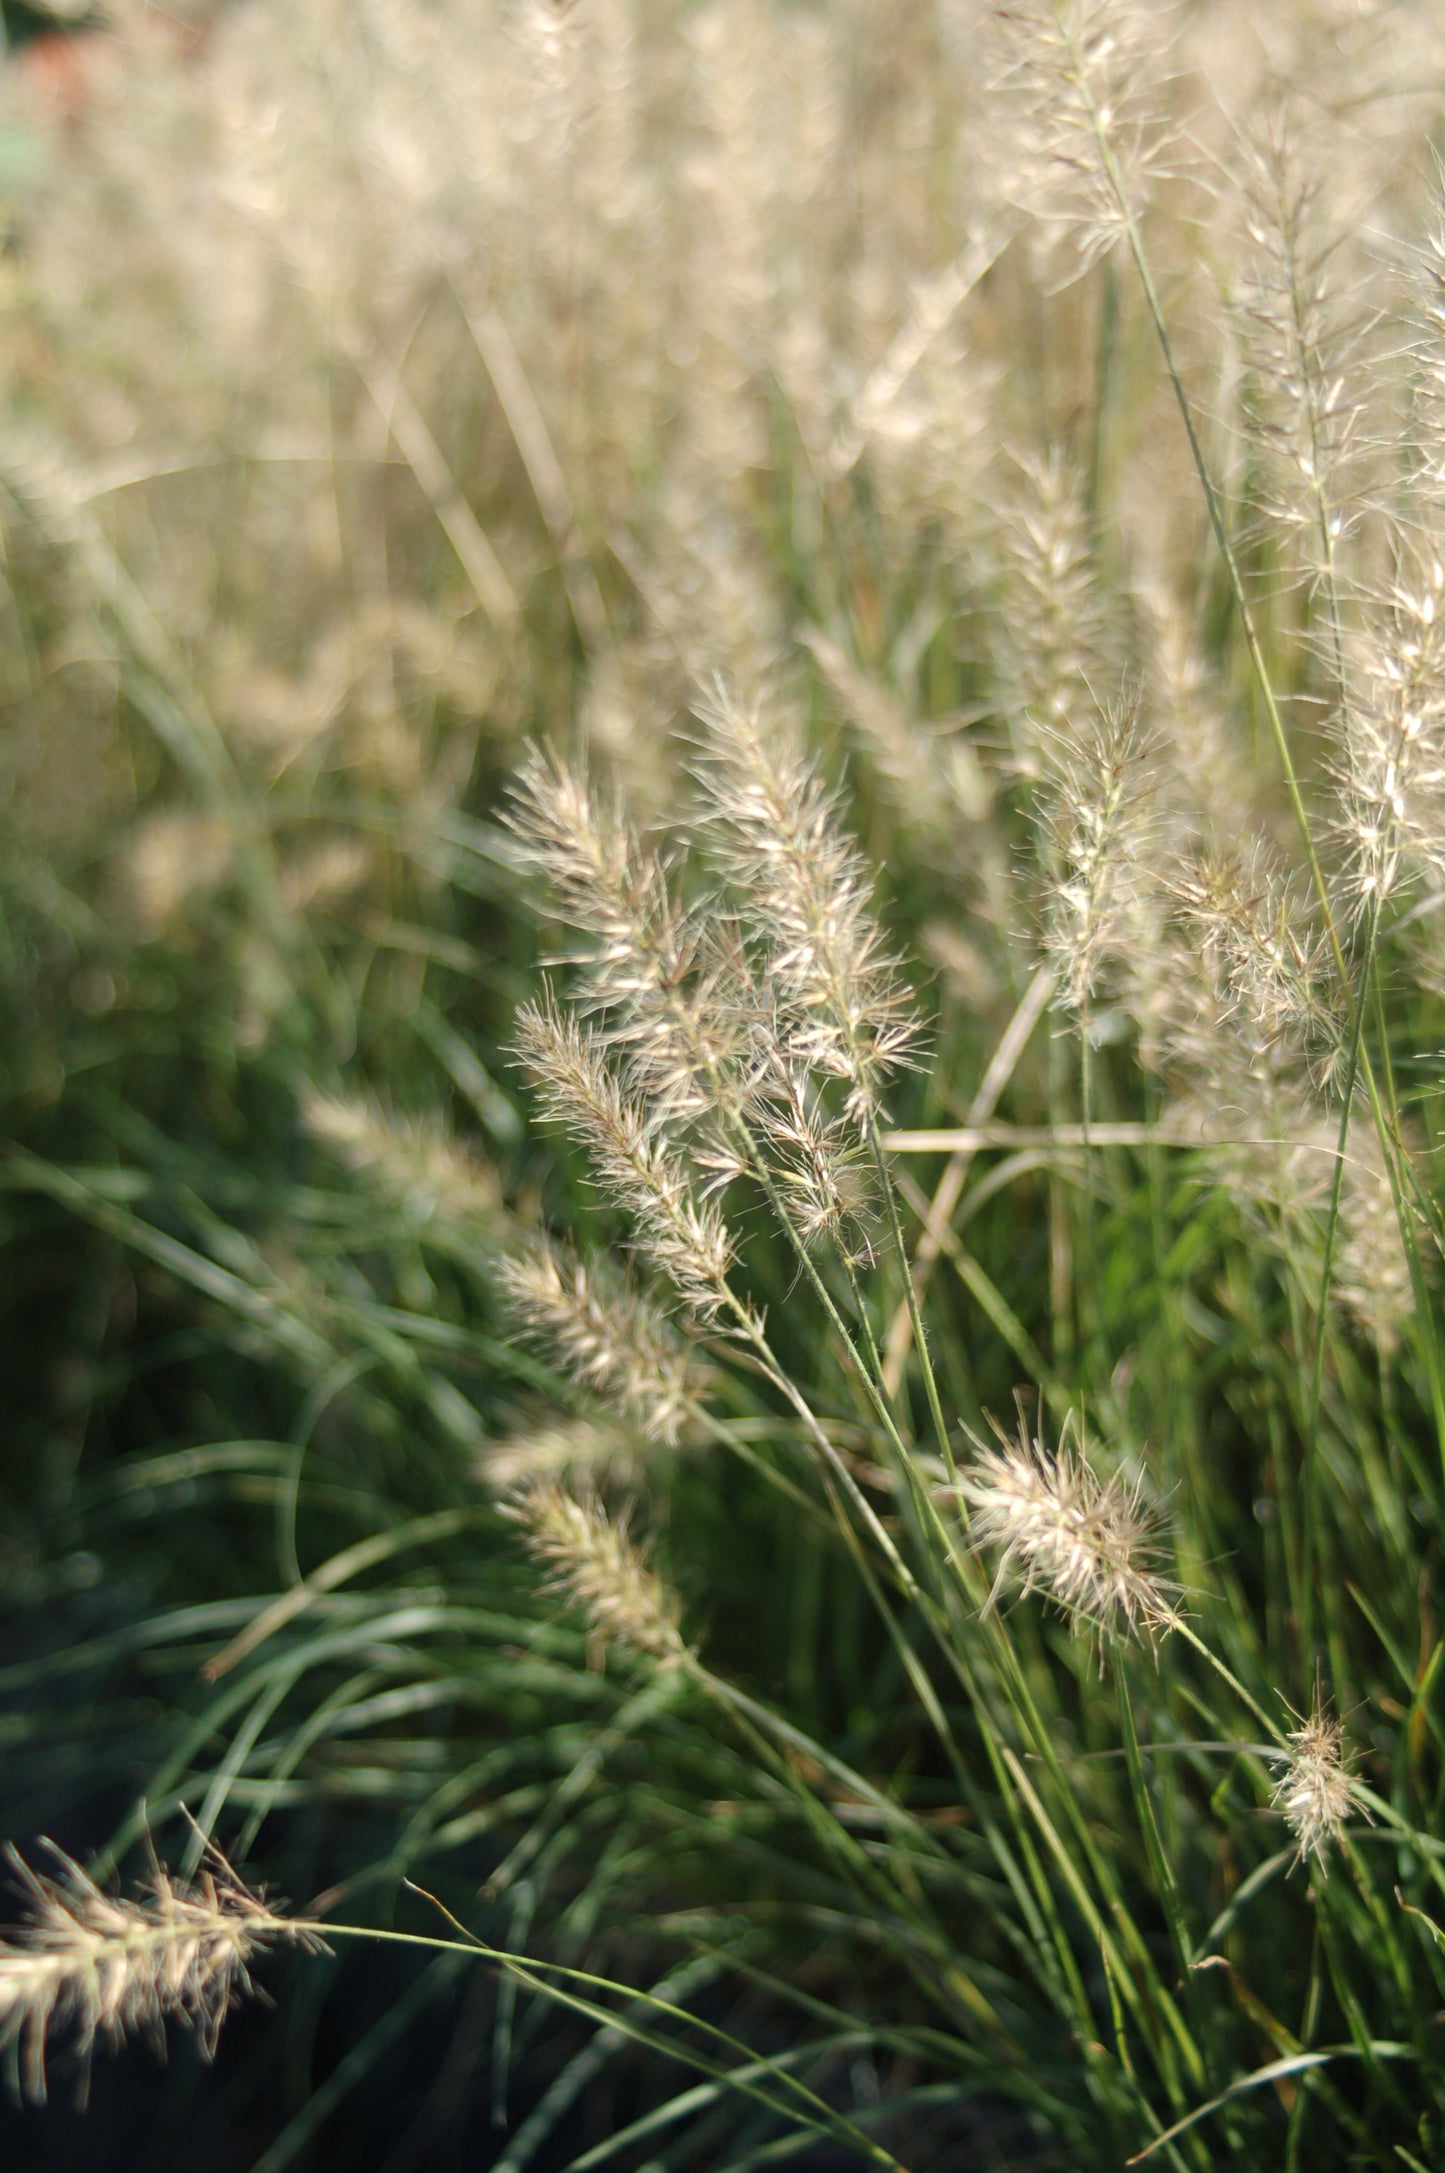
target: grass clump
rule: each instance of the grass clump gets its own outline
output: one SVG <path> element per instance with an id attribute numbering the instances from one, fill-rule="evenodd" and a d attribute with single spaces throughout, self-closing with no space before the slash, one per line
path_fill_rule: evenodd
<path id="1" fill-rule="evenodd" d="M 64 63 L 7 62 L 0 824 L 3 1311 L 16 1402 L 4 1470 L 7 1827 L 63 1836 L 54 1876 L 20 1867 L 28 1925 L 0 1947 L 0 2032 L 27 2093 L 101 2037 L 188 2023 L 204 2051 L 269 1947 L 282 2009 L 227 2103 L 262 2173 L 337 2146 L 351 2104 L 376 2164 L 483 2145 L 503 2164 L 745 2166 L 817 2146 L 875 2165 L 1429 2167 L 1445 2151 L 1440 1538 L 1445 1472 L 1438 1097 L 1445 845 L 1439 36 L 1422 11 L 1065 1 L 905 8 L 881 42 L 863 11 L 759 5 L 316 5 L 198 20 L 117 7 Z M 121 1899 L 123 1860 L 142 1842 L 172 1865 Z M 315 1900 L 280 1911 L 216 1849 Z M 396 1961 L 372 2009 L 346 2006 L 372 1955 Z M 429 2067 L 418 2017 L 445 2004 L 447 2050 Z M 349 2051 L 324 2053 L 323 2013 L 357 2014 Z"/>

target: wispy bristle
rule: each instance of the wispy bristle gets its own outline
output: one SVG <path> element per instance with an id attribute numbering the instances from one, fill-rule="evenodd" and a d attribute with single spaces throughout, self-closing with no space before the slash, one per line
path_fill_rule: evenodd
<path id="1" fill-rule="evenodd" d="M 1354 377 L 1362 328 L 1347 319 L 1337 245 L 1322 216 L 1320 179 L 1302 162 L 1282 114 L 1275 113 L 1242 145 L 1241 166 L 1248 255 L 1236 295 L 1243 319 L 1245 352 L 1257 393 L 1245 420 L 1265 457 L 1271 482 L 1267 513 L 1276 531 L 1295 536 L 1311 572 L 1327 575 L 1357 516 L 1355 485 L 1362 452 L 1362 401 Z"/>
<path id="2" fill-rule="evenodd" d="M 876 1212 L 873 1171 L 853 1123 L 830 1118 L 807 1071 L 795 1066 L 772 1065 L 758 1086 L 751 1112 L 756 1134 L 768 1157 L 796 1229 L 807 1244 L 828 1239 L 854 1264 L 873 1258 L 869 1232 Z"/>
<path id="3" fill-rule="evenodd" d="M 747 701 L 719 680 L 698 712 L 706 733 L 699 777 L 712 847 L 737 889 L 745 925 L 765 948 L 767 977 L 774 993 L 779 1034 L 787 1058 L 847 1083 L 849 1114 L 862 1126 L 878 1113 L 889 1072 L 909 1060 L 917 1035 L 910 1003 L 873 915 L 868 872 L 855 845 L 838 824 L 837 807 L 788 722 L 757 699 Z"/>
<path id="4" fill-rule="evenodd" d="M 1339 1064 L 1343 1043 L 1343 1022 L 1335 985 L 1330 974 L 1328 944 L 1298 884 L 1258 844 L 1240 855 L 1202 854 L 1174 884 L 1173 891 L 1181 917 L 1215 977 L 1226 1012 L 1242 1039 L 1268 1058 L 1282 1050 L 1304 1052 L 1317 1079 L 1327 1079 Z"/>
<path id="5" fill-rule="evenodd" d="M 302 1100 L 301 1119 L 308 1134 L 331 1149 L 352 1169 L 370 1179 L 384 1196 L 419 1217 L 495 1217 L 501 1207 L 496 1175 L 465 1143 L 455 1138 L 432 1116 L 401 1115 L 366 1097 L 308 1091 Z"/>
<path id="6" fill-rule="evenodd" d="M 1350 648 L 1352 699 L 1342 722 L 1343 744 L 1339 775 L 1344 803 L 1337 825 L 1346 858 L 1346 879 L 1351 900 L 1359 916 L 1375 911 L 1422 870 L 1437 876 L 1445 866 L 1445 559 L 1425 549 L 1405 563 Z"/>
<path id="7" fill-rule="evenodd" d="M 596 1173 L 613 1197 L 635 1220 L 638 1243 L 699 1317 L 708 1321 L 728 1305 L 726 1281 L 733 1248 L 717 1206 L 697 1194 L 658 1114 L 631 1092 L 608 1061 L 601 1036 L 549 1002 L 524 1007 L 518 1016 L 516 1048 L 537 1084 L 545 1113 L 568 1127 L 589 1152 Z"/>
<path id="8" fill-rule="evenodd" d="M 640 1478 L 643 1467 L 638 1436 L 609 1421 L 590 1417 L 559 1417 L 548 1412 L 517 1426 L 506 1437 L 486 1442 L 478 1453 L 474 1467 L 479 1481 L 496 1494 L 509 1495 L 545 1479 L 575 1487 L 604 1483 L 630 1483 Z"/>
<path id="9" fill-rule="evenodd" d="M 991 11 L 1001 48 L 998 89 L 1014 106 L 1018 170 L 1013 179 L 1017 200 L 1047 229 L 1070 238 L 1085 265 L 1108 252 L 1143 205 L 1150 188 L 1167 169 L 1169 142 L 1160 122 L 1159 99 L 1170 10 L 1133 0 L 998 0 Z"/>
<path id="10" fill-rule="evenodd" d="M 1340 1834 L 1355 1805 L 1343 1745 L 1343 1729 L 1339 1720 L 1326 1714 L 1318 1699 L 1308 1719 L 1288 1737 L 1292 1752 L 1272 1795 L 1273 1806 L 1286 1821 L 1297 1842 L 1296 1865 L 1311 1856 L 1322 1866 L 1325 1847 Z"/>
<path id="11" fill-rule="evenodd" d="M 1148 945 L 1142 912 L 1152 887 L 1146 853 L 1153 822 L 1153 769 L 1139 723 L 1136 703 L 1129 702 L 1097 719 L 1094 727 L 1057 751 L 1046 797 L 1055 878 L 1049 888 L 1046 940 L 1057 978 L 1058 1001 L 1077 1011 L 1087 1007 L 1111 958 L 1125 957 L 1137 968 Z"/>
<path id="12" fill-rule="evenodd" d="M 290 1939 L 315 1951 L 321 1943 L 313 1932 L 289 1921 L 241 1881 L 217 1850 L 211 1849 L 195 1882 L 187 1887 L 155 1865 L 144 1898 L 129 1899 L 107 1894 L 65 1853 L 47 1843 L 59 1873 L 43 1874 L 9 1851 L 25 1904 L 21 1928 L 11 1939 L 0 1941 L 0 2043 L 19 2041 L 23 2088 L 37 2102 L 46 2096 L 45 2060 L 52 2032 L 68 2034 L 84 2064 L 100 2035 L 115 2043 L 137 2032 L 159 2039 L 164 2022 L 174 2019 L 194 2032 L 204 2058 L 212 2057 L 220 2029 L 234 1999 L 254 1991 L 248 1966 L 276 1938 Z"/>
<path id="13" fill-rule="evenodd" d="M 1025 775 L 1037 776 L 1045 766 L 1048 746 L 1066 738 L 1072 718 L 1095 707 L 1089 688 L 1101 662 L 1102 616 L 1094 570 L 1082 477 L 1060 452 L 1024 458 L 1017 463 L 1017 482 L 1001 508 L 996 542 L 1000 558 L 999 669 L 1003 707 L 1012 738 L 1015 764 Z"/>
<path id="14" fill-rule="evenodd" d="M 645 850 L 621 815 L 578 769 L 534 752 L 518 779 L 510 821 L 529 861 L 544 875 L 567 922 L 589 941 L 577 962 L 585 966 L 584 1006 L 602 1015 L 608 1041 L 624 1046 L 651 1093 L 681 1116 L 715 1108 L 736 1089 L 736 1072 L 747 1042 L 747 1008 L 737 981 L 736 959 L 718 939 L 717 914 L 686 915 L 671 895 L 666 871 L 655 855 Z"/>
<path id="15" fill-rule="evenodd" d="M 1012 1576 L 1026 1593 L 1041 1588 L 1079 1625 L 1151 1634 L 1173 1627 L 1180 1618 L 1169 1588 L 1154 1571 L 1153 1519 L 1142 1504 L 1141 1489 L 1117 1474 L 1101 1482 L 1080 1448 L 1065 1438 L 1052 1456 L 1021 1421 L 1017 1437 L 979 1451 L 961 1477 L 958 1488 L 972 1513 L 975 1544 L 999 1549 L 993 1597 Z"/>
<path id="16" fill-rule="evenodd" d="M 549 1244 L 498 1265 L 498 1278 L 520 1316 L 578 1383 L 617 1404 L 651 1438 L 670 1446 L 676 1443 L 701 1384 L 700 1372 L 666 1316 L 641 1292 L 596 1264 Z"/>
<path id="17" fill-rule="evenodd" d="M 856 664 L 837 643 L 816 628 L 804 630 L 801 636 L 832 691 L 843 716 L 885 786 L 897 810 L 934 862 L 956 876 L 967 873 L 974 862 L 996 847 L 987 827 L 994 800 L 993 788 L 970 738 L 917 722 L 900 692 Z"/>
<path id="18" fill-rule="evenodd" d="M 1415 1311 L 1415 1290 L 1401 1230 L 1400 1214 L 1377 1134 L 1363 1111 L 1350 1136 L 1341 1189 L 1339 1226 L 1334 1265 L 1334 1292 L 1350 1321 L 1373 1342 L 1382 1359 L 1389 1360 L 1397 1350 L 1403 1326 Z"/>

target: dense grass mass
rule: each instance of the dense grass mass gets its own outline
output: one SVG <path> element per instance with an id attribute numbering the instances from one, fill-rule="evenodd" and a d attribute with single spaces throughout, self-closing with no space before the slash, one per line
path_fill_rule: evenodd
<path id="1" fill-rule="evenodd" d="M 1445 1339 L 1439 1073 L 1445 1018 L 1445 27 L 1411 1 L 861 0 L 270 0 L 176 11 L 127 0 L 71 40 L 32 39 L 1 74 L 0 1323 L 11 1403 L 0 1475 L 0 1825 L 16 1843 L 0 2005 L 21 2164 L 232 2168 L 643 2168 L 1437 2168 L 1445 2163 Z"/>

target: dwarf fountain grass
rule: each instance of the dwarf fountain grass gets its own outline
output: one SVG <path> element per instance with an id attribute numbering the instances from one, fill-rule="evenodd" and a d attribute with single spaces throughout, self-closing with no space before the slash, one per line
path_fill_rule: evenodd
<path id="1" fill-rule="evenodd" d="M 529 1550 L 548 1567 L 552 1583 L 584 1611 L 595 1630 L 662 1664 L 678 1662 L 684 1650 L 678 1624 L 679 1607 L 629 1538 L 624 1526 L 613 1520 L 596 1500 L 580 1499 L 555 1482 L 539 1481 L 513 1501 L 512 1512 L 525 1528 Z"/>
<path id="2" fill-rule="evenodd" d="M 646 1434 L 673 1447 L 702 1383 L 702 1373 L 670 1319 L 644 1293 L 555 1246 L 537 1245 L 519 1258 L 500 1263 L 498 1278 L 523 1325 L 552 1346 L 565 1370 L 581 1384 L 638 1421 Z"/>
<path id="3" fill-rule="evenodd" d="M 1308 1718 L 1288 1735 L 1289 1757 L 1273 1791 L 1272 1802 L 1297 1840 L 1296 1863 L 1312 1858 L 1319 1862 L 1329 1841 L 1339 1835 L 1355 1806 L 1343 1749 L 1343 1726 L 1317 1703 Z"/>
<path id="4" fill-rule="evenodd" d="M 1118 1471 L 1101 1484 L 1082 1450 L 1065 1440 L 1052 1455 L 1022 1421 L 1017 1440 L 1000 1434 L 1000 1448 L 982 1448 L 970 1459 L 959 1488 L 970 1512 L 973 1544 L 996 1549 L 999 1560 L 988 1602 L 992 1606 L 1011 1577 L 1025 1594 L 1040 1588 L 1077 1624 L 1153 1633 L 1172 1627 L 1178 1616 L 1167 1587 L 1152 1567 L 1151 1519 L 1141 1502 L 1141 1481 L 1127 1482 Z"/>
<path id="5" fill-rule="evenodd" d="M 175 2019 L 194 2032 L 204 2056 L 213 2059 L 221 2026 L 234 2002 L 254 1991 L 248 1968 L 277 1940 L 290 1940 L 315 1953 L 322 1945 L 312 1928 L 295 1923 L 240 1880 L 220 1852 L 209 1847 L 197 1879 L 183 1884 L 153 1862 L 148 1892 L 139 1900 L 108 1894 L 62 1851 L 51 1848 L 57 1872 L 40 1873 L 12 1848 L 9 1859 L 26 1911 L 18 1937 L 0 1942 L 0 2046 L 17 2046 L 23 2087 L 33 2099 L 45 2099 L 47 2053 L 52 2032 L 64 2033 L 86 2065 L 98 2040 L 145 2034 L 163 2042 L 163 2024 Z"/>
<path id="6" fill-rule="evenodd" d="M 102 1844 L 28 1886 L 37 1935 L 0 1951 L 14 2002 L 80 2039 L 175 2009 L 206 2043 L 260 1948 L 364 1933 L 428 1957 L 331 2073 L 305 2072 L 290 2020 L 208 2107 L 251 2103 L 263 2173 L 320 2150 L 414 2163 L 510 2116 L 504 2162 L 758 2164 L 812 2132 L 880 2165 L 1419 2167 L 1442 2159 L 1442 1461 L 1438 633 L 1441 34 L 1428 9 L 1267 0 L 1249 12 L 1082 0 L 906 6 L 880 40 L 863 9 L 598 0 L 518 9 L 256 0 L 171 62 L 147 14 L 92 41 L 89 104 L 50 144 L 7 231 L 0 690 L 0 1236 L 15 1445 L 4 1472 L 6 1824 Z M 394 2088 L 384 2044 L 431 2042 L 463 1942 L 485 1962 L 432 2091 Z M 116 1900 L 119 1859 L 194 1805 L 199 1824 L 145 1898 Z M 286 1918 L 204 1853 L 235 1828 L 242 1859 L 323 1900 Z M 436 1896 L 449 1936 L 410 1932 L 408 1882 Z M 353 1980 L 296 1966 L 301 2013 Z"/>

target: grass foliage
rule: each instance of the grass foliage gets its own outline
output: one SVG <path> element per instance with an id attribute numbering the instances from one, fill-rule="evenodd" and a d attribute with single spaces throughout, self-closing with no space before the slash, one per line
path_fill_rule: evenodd
<path id="1" fill-rule="evenodd" d="M 4 1824 L 22 1850 L 17 1927 L 0 1949 L 0 2038 L 30 2099 L 135 2030 L 249 2047 L 226 2100 L 257 2173 L 330 2162 L 354 2103 L 393 2173 L 469 2136 L 501 2166 L 875 2166 L 1429 2168 L 1445 2161 L 1445 1623 L 1439 1575 L 1445 1471 L 1439 1067 L 1445 975 L 1445 35 L 1429 6 L 1102 0 L 773 0 L 323 0 L 177 12 L 126 0 L 99 30 L 18 51 L 4 75 L 0 490 L 0 1327 L 10 1391 L 1 1487 Z M 441 2054 L 400 2113 L 389 2077 L 428 2033 Z M 218 2029 L 232 1997 L 270 1979 L 278 2015 Z M 345 1991 L 383 1953 L 399 1960 L 370 2011 Z"/>

